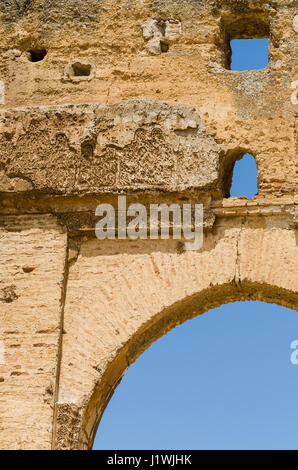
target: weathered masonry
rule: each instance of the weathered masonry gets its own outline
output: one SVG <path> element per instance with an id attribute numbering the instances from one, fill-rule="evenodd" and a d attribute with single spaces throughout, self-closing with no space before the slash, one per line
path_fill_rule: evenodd
<path id="1" fill-rule="evenodd" d="M 298 0 L 58 0 L 6 0 L 0 2 L 0 342 L 0 449 L 90 449 L 105 406 L 126 369 L 153 341 L 178 324 L 223 303 L 248 299 L 258 299 L 297 309 L 298 304 L 297 243 L 297 179 L 298 85 L 297 62 Z M 186 252 L 178 240 L 100 241 L 94 235 L 96 206 L 101 202 L 116 203 L 118 194 L 126 194 L 129 202 L 198 202 L 204 204 L 204 246 L 197 252 Z M 270 38 L 269 65 L 264 70 L 237 72 L 230 70 L 231 54 L 230 41 L 236 38 Z M 255 157 L 259 173 L 258 194 L 251 200 L 229 197 L 233 166 L 247 151 Z"/>

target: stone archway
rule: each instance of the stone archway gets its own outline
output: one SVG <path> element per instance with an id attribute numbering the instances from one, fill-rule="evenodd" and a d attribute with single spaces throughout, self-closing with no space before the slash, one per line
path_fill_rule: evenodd
<path id="1" fill-rule="evenodd" d="M 199 252 L 178 254 L 173 241 L 166 242 L 163 248 L 152 241 L 139 243 L 127 242 L 106 242 L 105 248 L 99 246 L 97 241 L 89 240 L 82 242 L 79 255 L 69 272 L 64 318 L 63 354 L 62 358 L 58 400 L 56 405 L 55 448 L 91 448 L 100 418 L 117 384 L 128 367 L 153 342 L 172 328 L 186 320 L 224 303 L 249 299 L 257 299 L 297 309 L 297 292 L 294 285 L 296 241 L 294 231 L 288 229 L 286 220 L 249 217 L 239 219 L 223 218 L 215 228 L 214 233 L 207 235 L 203 249 Z M 88 280 L 84 288 L 84 279 Z M 78 282 L 81 288 L 78 292 Z"/>

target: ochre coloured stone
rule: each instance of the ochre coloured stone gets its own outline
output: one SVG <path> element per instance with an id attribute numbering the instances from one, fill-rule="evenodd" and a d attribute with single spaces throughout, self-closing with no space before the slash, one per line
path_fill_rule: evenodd
<path id="1" fill-rule="evenodd" d="M 155 340 L 177 325 L 224 303 L 248 299 L 272 302 L 294 309 L 298 307 L 297 244 L 297 134 L 297 11 L 292 0 L 175 0 L 135 1 L 132 9 L 127 7 L 127 0 L 46 0 L 0 2 L 0 352 L 0 449 L 90 449 L 103 412 L 116 386 L 130 364 Z M 98 240 L 95 236 L 95 210 L 99 202 L 116 205 L 119 194 L 127 196 L 127 203 L 157 204 L 200 203 L 204 205 L 204 245 L 199 251 L 185 252 L 183 240 Z M 232 38 L 269 38 L 269 65 L 264 70 L 230 71 Z M 251 200 L 229 197 L 234 163 L 247 152 L 254 155 L 258 169 L 258 194 Z"/>

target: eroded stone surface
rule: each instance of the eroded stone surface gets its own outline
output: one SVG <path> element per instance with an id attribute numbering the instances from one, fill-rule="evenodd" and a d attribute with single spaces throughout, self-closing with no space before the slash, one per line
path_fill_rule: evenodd
<path id="1" fill-rule="evenodd" d="M 237 300 L 258 299 L 297 309 L 297 162 L 298 140 L 297 97 L 297 4 L 291 0 L 135 0 L 133 7 L 125 0 L 17 0 L 0 1 L 0 343 L 0 448 L 5 449 L 90 449 L 103 411 L 126 369 L 152 342 L 178 324 L 221 304 Z M 117 205 L 117 194 L 126 194 L 129 203 L 202 203 L 204 207 L 204 245 L 198 252 L 185 252 L 180 241 L 98 241 L 94 235 L 96 205 L 101 201 Z M 236 72 L 229 70 L 231 59 L 230 39 L 270 37 L 269 64 L 264 70 Z M 254 156 L 258 167 L 258 194 L 250 202 L 244 198 L 228 198 L 234 162 L 247 152 Z"/>

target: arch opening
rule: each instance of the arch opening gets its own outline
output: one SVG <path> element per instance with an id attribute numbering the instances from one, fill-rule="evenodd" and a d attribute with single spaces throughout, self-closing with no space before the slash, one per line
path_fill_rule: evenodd
<path id="1" fill-rule="evenodd" d="M 298 410 L 292 411 L 296 401 L 295 393 L 296 371 L 290 360 L 290 344 L 293 337 L 293 329 L 298 331 L 298 319 L 294 311 L 261 302 L 236 302 L 216 309 L 185 323 L 160 339 L 139 358 L 124 378 L 104 415 L 94 449 L 206 449 L 295 447 L 297 438 L 296 422 L 298 415 Z M 288 433 L 283 433 L 287 424 Z"/>
<path id="2" fill-rule="evenodd" d="M 47 50 L 45 49 L 33 49 L 28 51 L 29 56 L 29 60 L 34 63 L 42 61 L 45 58 L 47 54 Z"/>
<path id="3" fill-rule="evenodd" d="M 268 66 L 269 60 L 269 55 L 268 51 L 269 47 L 269 39 L 258 39 L 235 39 L 231 40 L 230 45 L 230 69 L 234 71 L 261 70 L 264 69 Z"/>
<path id="4" fill-rule="evenodd" d="M 228 154 L 227 156 L 224 168 L 223 187 L 223 196 L 227 198 L 232 197 L 244 197 L 248 199 L 251 199 L 258 194 L 258 171 L 255 159 L 253 155 L 244 151 L 239 151 Z"/>

